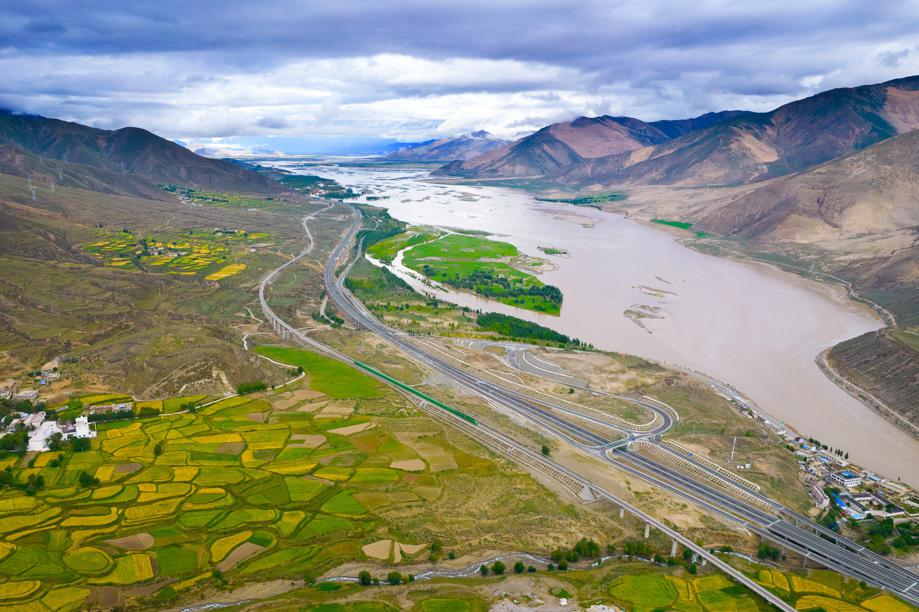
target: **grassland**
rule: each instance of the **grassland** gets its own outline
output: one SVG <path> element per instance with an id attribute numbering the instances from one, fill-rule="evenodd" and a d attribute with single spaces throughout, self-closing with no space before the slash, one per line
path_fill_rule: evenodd
<path id="1" fill-rule="evenodd" d="M 39 189 L 33 201 L 25 179 L 0 174 L 0 333 L 0 378 L 22 376 L 54 357 L 68 357 L 62 380 L 45 388 L 46 397 L 112 387 L 143 398 L 164 397 L 190 384 L 190 393 L 226 392 L 220 372 L 231 381 L 273 379 L 278 368 L 265 368 L 264 361 L 242 350 L 238 328 L 252 322 L 246 309 L 257 311 L 257 297 L 249 290 L 263 273 L 284 261 L 278 253 L 298 251 L 303 235 L 290 216 L 317 207 L 300 200 L 275 200 L 277 212 L 195 206 L 176 201 L 157 201 L 107 195 L 73 188 Z M 221 280 L 205 282 L 205 277 L 234 264 L 246 264 L 225 271 Z"/>

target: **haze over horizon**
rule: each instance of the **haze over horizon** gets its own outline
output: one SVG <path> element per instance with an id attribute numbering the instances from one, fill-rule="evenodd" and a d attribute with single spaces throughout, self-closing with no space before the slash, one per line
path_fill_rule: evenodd
<path id="1" fill-rule="evenodd" d="M 228 151 L 343 152 L 372 149 L 386 143 L 453 136 L 482 128 L 507 139 L 578 115 L 626 115 L 648 120 L 689 117 L 723 109 L 766 110 L 826 89 L 871 83 L 919 73 L 919 3 L 867 4 L 858 2 L 780 3 L 776 5 L 702 2 L 687 16 L 676 3 L 666 1 L 574 4 L 472 2 L 459 7 L 413 1 L 394 6 L 366 2 L 344 5 L 280 2 L 267 9 L 236 1 L 209 8 L 170 1 L 157 3 L 73 2 L 64 10 L 50 10 L 44 2 L 29 0 L 0 8 L 0 67 L 7 77 L 0 86 L 0 107 L 76 121 L 102 128 L 136 125 L 196 148 L 206 146 Z"/>

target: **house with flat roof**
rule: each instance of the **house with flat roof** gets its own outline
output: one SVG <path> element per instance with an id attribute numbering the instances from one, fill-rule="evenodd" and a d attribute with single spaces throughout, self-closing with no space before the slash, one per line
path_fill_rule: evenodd
<path id="1" fill-rule="evenodd" d="M 846 488 L 853 488 L 859 486 L 862 482 L 862 477 L 858 474 L 849 470 L 842 470 L 837 472 L 831 472 L 828 476 L 828 480 L 833 483 L 838 484 Z"/>

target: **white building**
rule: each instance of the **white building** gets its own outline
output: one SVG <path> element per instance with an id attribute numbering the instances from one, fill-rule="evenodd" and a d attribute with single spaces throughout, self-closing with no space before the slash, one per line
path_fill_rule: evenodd
<path id="1" fill-rule="evenodd" d="M 30 435 L 27 450 L 30 451 L 42 452 L 48 450 L 47 439 L 56 433 L 61 433 L 61 430 L 56 421 L 43 421 Z"/>
<path id="2" fill-rule="evenodd" d="M 861 476 L 849 470 L 842 470 L 842 471 L 830 473 L 827 479 L 832 482 L 851 489 L 860 485 L 862 481 Z"/>
<path id="3" fill-rule="evenodd" d="M 81 438 L 92 438 L 96 437 L 97 433 L 91 426 L 86 416 L 78 416 L 75 421 L 75 428 L 74 437 Z"/>

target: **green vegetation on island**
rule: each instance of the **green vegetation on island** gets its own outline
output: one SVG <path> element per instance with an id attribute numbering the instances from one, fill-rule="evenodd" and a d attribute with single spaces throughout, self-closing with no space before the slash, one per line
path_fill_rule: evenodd
<path id="1" fill-rule="evenodd" d="M 537 197 L 536 199 L 540 201 L 558 203 L 566 203 L 581 206 L 589 206 L 597 208 L 601 208 L 601 204 L 612 202 L 621 201 L 626 198 L 625 194 L 620 192 L 612 192 L 614 193 L 577 196 L 571 197 Z"/>
<path id="2" fill-rule="evenodd" d="M 543 284 L 536 276 L 520 270 L 508 263 L 523 258 L 515 246 L 509 243 L 461 234 L 447 234 L 435 239 L 420 243 L 405 251 L 403 259 L 405 265 L 433 280 L 455 288 L 466 290 L 521 308 L 556 315 L 560 312 L 563 297 L 560 290 L 555 286 Z M 416 238 L 414 233 L 408 240 Z"/>

